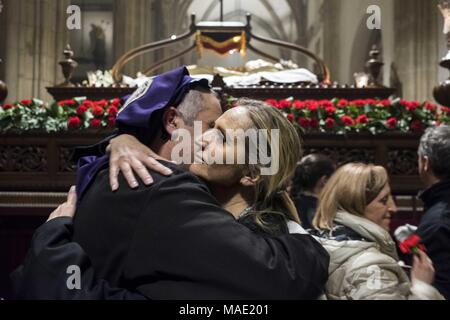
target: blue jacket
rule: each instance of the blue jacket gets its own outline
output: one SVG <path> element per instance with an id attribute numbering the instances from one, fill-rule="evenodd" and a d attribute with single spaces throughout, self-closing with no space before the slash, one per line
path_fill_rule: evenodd
<path id="1" fill-rule="evenodd" d="M 450 178 L 434 185 L 419 195 L 425 206 L 425 213 L 418 228 L 417 232 L 422 239 L 428 254 L 432 261 L 436 272 L 434 285 L 448 301 L 450 298 Z"/>

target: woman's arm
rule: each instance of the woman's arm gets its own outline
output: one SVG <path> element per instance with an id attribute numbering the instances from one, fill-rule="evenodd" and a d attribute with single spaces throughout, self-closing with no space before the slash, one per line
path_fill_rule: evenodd
<path id="1" fill-rule="evenodd" d="M 443 300 L 443 298 L 435 288 L 431 284 L 434 273 L 431 263 L 425 253 L 421 252 L 419 256 L 415 256 L 412 272 L 412 281 L 410 282 L 407 276 L 396 262 L 392 258 L 380 253 L 367 252 L 354 260 L 350 268 L 346 272 L 347 275 L 343 281 L 348 284 L 345 294 L 349 299 L 358 300 Z"/>
<path id="2" fill-rule="evenodd" d="M 109 169 L 110 185 L 112 190 L 115 191 L 119 188 L 118 177 L 120 171 L 122 173 L 130 187 L 134 188 L 138 187 L 138 181 L 133 173 L 135 172 L 146 185 L 152 184 L 153 180 L 147 168 L 165 175 L 172 175 L 172 170 L 166 167 L 156 160 L 165 160 L 170 162 L 170 159 L 165 159 L 159 156 L 149 148 L 141 143 L 133 136 L 125 134 L 122 134 L 110 140 L 109 144 L 106 150 L 110 155 Z"/>
<path id="3" fill-rule="evenodd" d="M 71 299 L 94 300 L 104 299 L 109 300 L 138 300 L 147 299 L 143 295 L 126 289 L 112 288 L 106 281 L 95 278 L 95 272 L 88 257 L 81 246 L 71 241 L 73 228 L 72 219 L 75 212 L 76 198 L 75 188 L 71 188 L 67 202 L 57 208 L 50 216 L 47 222 L 36 230 L 31 241 L 31 247 L 22 265 L 11 274 L 15 299 L 39 300 L 44 299 L 60 299 L 67 300 Z"/>

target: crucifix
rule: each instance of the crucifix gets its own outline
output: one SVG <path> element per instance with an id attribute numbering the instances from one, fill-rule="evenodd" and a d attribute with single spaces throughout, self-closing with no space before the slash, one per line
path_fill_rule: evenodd
<path id="1" fill-rule="evenodd" d="M 219 0 L 220 4 L 220 21 L 223 22 L 223 0 Z"/>

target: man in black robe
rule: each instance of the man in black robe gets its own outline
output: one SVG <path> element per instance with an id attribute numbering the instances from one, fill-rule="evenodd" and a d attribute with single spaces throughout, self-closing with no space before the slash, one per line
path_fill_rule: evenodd
<path id="1" fill-rule="evenodd" d="M 284 234 L 274 237 L 257 234 L 235 220 L 232 215 L 220 207 L 204 182 L 192 174 L 168 162 L 159 161 L 173 170 L 172 176 L 152 173 L 154 183 L 149 186 L 140 185 L 134 190 L 129 188 L 123 176 L 119 176 L 120 188 L 114 193 L 110 192 L 108 158 L 87 158 L 87 164 L 80 168 L 77 189 L 79 201 L 73 226 L 70 218 L 57 218 L 42 226 L 36 233 L 28 256 L 24 264 L 14 275 L 14 284 L 18 298 L 34 299 L 38 298 L 128 299 L 316 299 L 322 291 L 328 276 L 329 255 L 309 234 Z M 189 120 L 176 112 L 171 106 L 177 106 L 188 98 L 195 82 L 189 77 L 185 68 L 180 68 L 158 77 L 145 89 L 138 91 L 127 101 L 118 118 L 119 128 L 138 137 L 165 159 L 173 147 L 173 142 L 167 140 L 166 135 L 171 133 L 171 127 L 189 127 Z M 212 110 L 220 108 L 218 100 L 210 93 L 205 93 L 203 88 L 203 104 L 193 118 L 207 123 L 220 115 L 220 111 L 214 116 Z M 79 288 L 68 288 L 67 268 L 74 265 L 83 271 Z M 151 141 L 146 141 L 149 127 L 153 130 Z M 73 241 L 69 242 L 73 227 Z M 166 92 L 157 89 L 166 86 Z M 155 111 L 154 105 L 161 107 Z M 153 94 L 153 101 L 148 101 Z"/>

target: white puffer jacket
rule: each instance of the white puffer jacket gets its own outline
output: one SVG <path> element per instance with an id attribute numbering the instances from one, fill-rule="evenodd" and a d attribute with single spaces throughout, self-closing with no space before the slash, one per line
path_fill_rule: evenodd
<path id="1" fill-rule="evenodd" d="M 361 299 L 380 300 L 415 299 L 422 300 L 444 300 L 439 292 L 432 286 L 420 281 L 415 281 L 411 283 L 407 275 L 400 266 L 395 244 L 389 233 L 379 226 L 367 219 L 344 212 L 339 212 L 334 221 L 351 229 L 368 241 L 350 240 L 338 241 L 327 238 L 316 238 L 326 248 L 330 255 L 329 278 L 326 287 L 326 299 L 357 300 Z"/>

